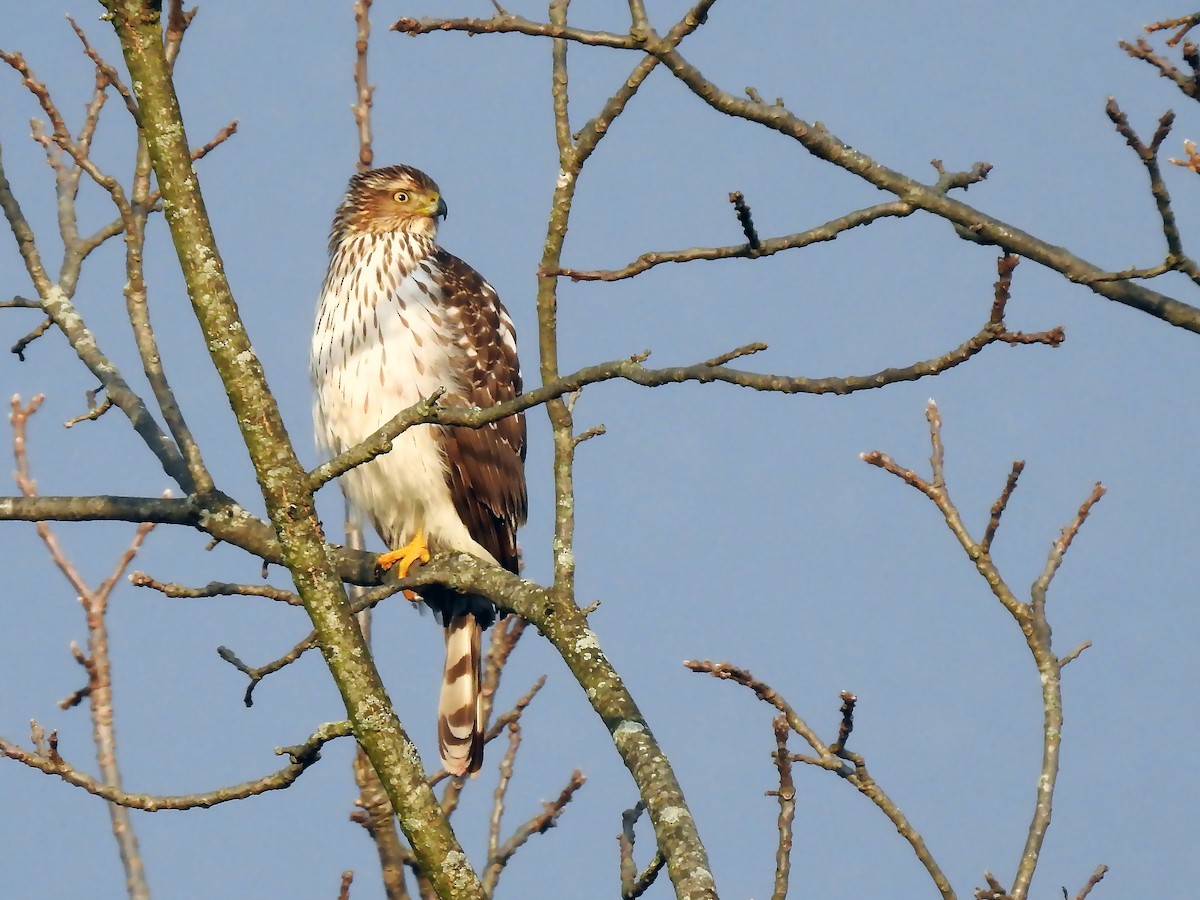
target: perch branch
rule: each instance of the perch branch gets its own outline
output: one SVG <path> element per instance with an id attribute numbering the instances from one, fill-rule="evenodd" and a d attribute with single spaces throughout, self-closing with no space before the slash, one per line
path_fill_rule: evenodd
<path id="1" fill-rule="evenodd" d="M 417 751 L 400 722 L 361 634 L 325 543 L 304 469 L 299 464 L 260 362 L 250 342 L 231 291 L 195 173 L 171 71 L 159 10 L 151 0 L 104 0 L 119 41 L 141 115 L 141 125 L 163 199 L 164 211 L 192 308 L 246 446 L 284 560 L 317 633 L 328 668 L 342 698 L 355 735 L 382 781 L 421 868 L 444 898 L 481 898 L 480 885 L 427 783 Z M 175 32 L 181 15 L 172 10 L 167 22 L 169 34 Z"/>

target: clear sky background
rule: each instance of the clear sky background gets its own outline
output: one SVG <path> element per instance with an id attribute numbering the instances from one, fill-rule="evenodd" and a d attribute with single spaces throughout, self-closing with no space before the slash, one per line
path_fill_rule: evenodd
<path id="1" fill-rule="evenodd" d="M 872 448 L 926 470 L 925 400 L 935 397 L 944 415 L 949 489 L 977 535 L 1014 458 L 1028 465 L 994 548 L 1002 572 L 1024 597 L 1054 538 L 1099 479 L 1110 489 L 1071 550 L 1049 596 L 1057 652 L 1095 643 L 1065 674 L 1063 771 L 1033 896 L 1074 895 L 1099 862 L 1112 870 L 1094 898 L 1185 897 L 1199 830 L 1196 583 L 1199 337 L 1110 302 L 1025 260 L 1016 272 L 1008 323 L 1029 332 L 1064 325 L 1063 347 L 993 347 L 942 377 L 843 398 L 765 395 L 721 385 L 646 389 L 615 383 L 587 388 L 575 409 L 580 429 L 603 422 L 609 434 L 581 447 L 577 477 L 579 600 L 604 602 L 590 622 L 670 756 L 706 842 L 723 897 L 769 897 L 776 840 L 771 710 L 745 690 L 685 671 L 684 658 L 731 660 L 770 682 L 831 741 L 842 689 L 861 698 L 852 743 L 919 830 L 963 898 L 991 871 L 1009 883 L 1026 834 L 1040 762 L 1040 683 L 1023 640 L 927 499 L 858 458 Z M 1186 7 L 1140 2 L 725 3 L 682 50 L 710 79 L 736 93 L 749 84 L 888 166 L 933 181 L 930 158 L 959 170 L 985 159 L 996 169 L 961 199 L 1111 270 L 1159 263 L 1165 248 L 1144 170 L 1102 112 L 1114 94 L 1147 139 L 1165 108 L 1181 112 L 1168 156 L 1200 134 L 1200 110 L 1115 43 Z M 240 133 L 199 166 L 230 280 L 303 461 L 312 464 L 307 348 L 330 218 L 354 166 L 351 3 L 203 3 L 178 64 L 178 89 L 194 146 L 236 117 Z M 805 376 L 860 374 L 941 354 L 977 331 L 989 314 L 997 251 L 961 242 L 947 223 L 919 213 L 765 260 L 665 266 L 622 284 L 561 284 L 563 370 L 652 348 L 654 365 L 695 363 L 752 340 L 771 344 L 746 367 Z M 494 283 L 518 324 L 529 383 L 536 383 L 534 281 L 557 164 L 549 99 L 550 42 L 524 37 L 397 36 L 386 29 L 400 15 L 491 15 L 486 0 L 378 0 L 372 51 L 377 163 L 414 163 L 438 180 L 451 210 L 441 241 Z M 214 653 L 222 643 L 253 664 L 275 658 L 308 631 L 303 611 L 249 598 L 181 602 L 123 585 L 110 609 L 120 763 L 129 790 L 180 794 L 255 778 L 280 766 L 272 752 L 344 713 L 315 654 L 259 686 L 252 710 L 240 703 L 245 680 Z M 718 116 L 663 71 L 655 72 L 583 172 L 564 261 L 579 268 L 619 267 L 643 252 L 741 241 L 726 194 L 743 190 L 763 237 L 802 230 L 887 198 L 773 132 Z M 157 898 L 335 897 L 341 871 L 355 869 L 354 900 L 382 897 L 373 845 L 352 823 L 351 743 L 341 740 L 290 790 L 206 811 L 133 815 L 152 889 Z M 513 826 L 542 807 L 579 767 L 589 779 L 552 832 L 532 839 L 502 876 L 500 897 L 614 897 L 620 816 L 637 794 L 604 729 L 552 647 L 531 633 L 513 657 L 499 703 L 504 709 L 544 672 L 548 685 L 528 713 L 507 813 Z M 55 706 L 84 681 L 67 645 L 86 638 L 81 610 L 26 523 L 1 526 L 0 734 L 25 742 L 30 718 L 57 729 L 66 759 L 94 769 L 87 712 Z M 32 464 L 42 492 L 153 495 L 173 486 L 118 412 L 64 432 L 95 382 L 53 333 L 17 358 L 0 354 L 3 394 L 48 395 L 29 433 Z M 0 765 L 0 884 L 6 897 L 121 897 L 123 878 L 101 801 L 7 760 Z M 793 893 L 833 899 L 934 896 L 928 877 L 880 812 L 829 772 L 799 771 Z M 252 471 L 195 326 L 160 217 L 147 240 L 151 310 L 170 376 L 220 487 L 251 509 L 262 510 Z M 71 12 L 111 60 L 120 55 L 95 2 L 62 0 L 3 15 L 0 47 L 22 50 L 77 127 L 93 71 L 60 13 Z M 436 760 L 434 721 L 443 642 L 433 620 L 395 599 L 376 615 L 378 662 L 403 720 L 427 760 Z M 6 170 L 51 262 L 57 259 L 52 177 L 25 124 L 37 106 L 11 70 L 0 72 L 0 131 Z M 260 564 L 195 532 L 160 527 L 134 566 L 170 582 L 255 581 Z M 138 388 L 144 387 L 124 314 L 122 249 L 115 240 L 87 263 L 76 302 L 104 349 Z M 529 579 L 548 579 L 552 504 L 547 421 L 530 413 L 530 521 L 522 536 Z M 593 115 L 637 61 L 629 53 L 571 48 L 574 127 Z M 89 524 L 55 529 L 93 583 L 107 575 L 134 526 Z M 482 860 L 496 750 L 453 821 L 473 859 Z M 106 170 L 128 180 L 132 128 L 118 101 L 109 101 L 94 156 Z M 1173 167 L 1166 173 L 1185 240 L 1200 233 L 1200 178 Z M 624 2 L 577 2 L 576 25 L 624 30 Z M 0 295 L 30 294 L 13 241 L 0 239 Z M 6 348 L 38 321 L 33 312 L 3 310 L 0 341 Z M 105 195 L 84 185 L 84 223 L 112 219 Z M 647 5 L 663 31 L 689 4 L 660 0 Z M 337 532 L 342 502 L 332 487 L 320 497 L 325 525 Z M 1191 283 L 1166 278 L 1155 287 L 1192 303 Z M 512 11 L 541 19 L 545 3 L 507 0 Z M 653 837 L 644 822 L 637 860 L 649 859 Z M 648 896 L 670 896 L 666 875 Z"/>

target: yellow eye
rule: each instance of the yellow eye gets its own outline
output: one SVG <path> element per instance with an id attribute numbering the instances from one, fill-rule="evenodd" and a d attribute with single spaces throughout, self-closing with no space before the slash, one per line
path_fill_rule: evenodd
<path id="1" fill-rule="evenodd" d="M 399 191 L 394 194 L 394 200 L 399 203 L 404 203 L 408 202 L 409 198 L 409 194 L 404 191 Z"/>

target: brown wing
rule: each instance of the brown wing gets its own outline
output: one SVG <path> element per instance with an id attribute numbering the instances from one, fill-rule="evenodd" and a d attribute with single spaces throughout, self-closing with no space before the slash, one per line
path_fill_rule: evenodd
<path id="1" fill-rule="evenodd" d="M 527 432 L 523 413 L 477 429 L 458 427 L 442 429 L 443 447 L 449 466 L 449 483 L 455 507 L 474 540 L 488 550 L 501 566 L 517 573 L 519 562 L 515 530 L 526 520 L 527 498 L 524 468 Z M 461 345 L 468 351 L 462 359 L 461 392 L 450 392 L 442 399 L 447 405 L 492 406 L 514 398 L 523 390 L 512 324 L 494 289 L 477 272 L 461 260 L 439 248 L 432 260 L 441 273 L 445 312 L 460 319 L 462 330 Z"/>

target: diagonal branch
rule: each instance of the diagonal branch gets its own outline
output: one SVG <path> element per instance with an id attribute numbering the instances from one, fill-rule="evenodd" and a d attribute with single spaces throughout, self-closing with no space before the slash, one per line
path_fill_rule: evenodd
<path id="1" fill-rule="evenodd" d="M 812 155 L 842 169 L 893 195 L 903 202 L 947 220 L 975 241 L 998 245 L 1007 252 L 1031 259 L 1104 297 L 1189 331 L 1200 333 L 1200 309 L 1131 281 L 1110 280 L 1108 271 L 1054 244 L 1028 233 L 885 166 L 840 140 L 823 126 L 803 120 L 779 104 L 744 98 L 724 90 L 708 79 L 665 38 L 654 33 L 622 35 L 571 28 L 559 24 L 534 22 L 518 16 L 506 15 L 485 19 L 400 19 L 392 29 L 413 35 L 442 31 L 457 31 L 472 34 L 517 33 L 642 52 L 653 56 L 702 101 L 721 114 L 753 122 L 797 141 Z M 711 3 L 700 3 L 690 12 L 706 13 Z M 544 271 L 559 271 L 553 265 Z"/>
<path id="2" fill-rule="evenodd" d="M 164 210 L 194 313 L 247 448 L 284 559 L 321 642 L 327 666 L 341 694 L 353 732 L 379 774 L 422 869 L 445 898 L 481 898 L 480 885 L 424 777 L 419 755 L 398 719 L 353 614 L 326 547 L 305 472 L 296 457 L 281 416 L 232 295 L 195 173 L 167 56 L 159 7 L 153 0 L 106 0 L 105 4 L 119 40 L 142 118 L 140 122 L 163 198 Z M 167 21 L 173 27 L 179 17 L 173 13 Z"/>
<path id="3" fill-rule="evenodd" d="M 441 390 L 399 413 L 360 443 L 315 468 L 308 476 L 310 488 L 314 490 L 354 468 L 390 451 L 395 438 L 410 428 L 422 424 L 477 428 L 540 405 L 549 405 L 565 395 L 574 394 L 587 385 L 618 379 L 649 387 L 688 382 L 711 383 L 720 382 L 767 392 L 822 394 L 846 394 L 934 376 L 964 363 L 992 343 L 1041 344 L 1056 348 L 1065 338 L 1061 327 L 1038 333 L 1009 332 L 1003 321 L 1003 304 L 998 301 L 988 322 L 977 333 L 942 356 L 861 376 L 805 377 L 752 372 L 728 367 L 725 362 L 767 349 L 766 344 L 755 343 L 694 365 L 656 369 L 643 366 L 648 352 L 587 367 L 518 396 L 512 400 L 489 408 L 437 406 Z"/>
<path id="4" fill-rule="evenodd" d="M 934 883 L 943 900 L 954 900 L 955 894 L 948 880 L 919 833 L 888 794 L 881 788 L 871 775 L 862 756 L 844 749 L 843 743 L 849 732 L 848 709 L 852 709 L 851 695 L 843 695 L 843 724 L 837 744 L 827 745 L 793 708 L 774 688 L 753 676 L 749 671 L 731 664 L 708 661 L 690 660 L 683 664 L 693 672 L 709 674 L 721 680 L 731 680 L 752 690 L 759 698 L 779 711 L 789 727 L 807 742 L 817 756 L 793 755 L 789 759 L 828 770 L 837 774 L 875 804 L 908 843 Z"/>
<path id="5" fill-rule="evenodd" d="M 1200 285 L 1200 268 L 1184 251 L 1178 226 L 1169 195 L 1158 160 L 1158 154 L 1174 122 L 1174 113 L 1169 111 L 1160 118 L 1158 126 L 1149 144 L 1144 143 L 1135 133 L 1126 115 L 1111 96 L 1104 110 L 1116 129 L 1138 156 L 1146 170 L 1150 181 L 1150 187 L 1162 224 L 1162 230 L 1168 250 L 1162 267 L 1167 271 L 1176 270 L 1184 273 L 1196 283 Z"/>
<path id="6" fill-rule="evenodd" d="M 129 419 L 135 430 L 159 460 L 165 472 L 189 493 L 193 482 L 188 467 L 178 448 L 157 424 L 143 401 L 131 388 L 115 365 L 100 349 L 94 336 L 74 307 L 71 298 L 84 258 L 98 243 L 97 237 L 67 250 L 57 284 L 52 281 L 43 264 L 34 235 L 4 173 L 3 162 L 0 154 L 0 203 L 25 263 L 26 269 L 48 317 L 62 332 L 79 358 L 104 387 L 107 396 Z M 107 228 L 102 231 L 110 236 L 124 229 L 123 223 L 119 229 Z"/>
<path id="7" fill-rule="evenodd" d="M 36 529 L 53 562 L 70 584 L 84 610 L 88 637 L 86 654 L 72 642 L 72 653 L 87 675 L 86 685 L 72 694 L 60 707 L 66 709 L 78 704 L 87 697 L 97 762 L 103 784 L 110 789 L 121 790 L 121 777 L 117 757 L 113 702 L 112 668 L 106 614 L 111 593 L 154 525 L 150 523 L 140 524 L 112 574 L 96 588 L 90 586 L 64 551 L 47 523 L 38 521 Z M 108 805 L 111 828 L 117 844 L 131 900 L 149 900 L 149 891 L 137 839 L 128 810 L 115 802 Z M 12 400 L 13 447 L 16 466 L 15 479 L 22 493 L 29 497 L 36 497 L 36 485 L 31 475 L 27 447 L 27 422 L 40 406 L 42 399 L 39 395 L 25 408 L 16 396 Z"/>
<path id="8" fill-rule="evenodd" d="M 515 830 L 509 839 L 489 854 L 489 860 L 483 875 L 484 884 L 494 886 L 500 873 L 518 850 L 535 834 L 543 834 L 556 825 L 559 817 L 576 792 L 586 783 L 586 779 L 579 770 L 575 770 L 570 777 L 567 784 L 555 799 L 544 803 L 542 812 L 532 817 Z M 510 733 L 519 734 L 519 728 L 513 724 L 510 728 Z"/>
<path id="9" fill-rule="evenodd" d="M 1194 72 L 1190 74 L 1186 73 L 1165 57 L 1155 53 L 1150 43 L 1144 38 L 1139 37 L 1134 43 L 1119 41 L 1117 45 L 1133 59 L 1140 59 L 1156 68 L 1161 76 L 1171 80 L 1184 95 L 1194 100 L 1200 100 L 1200 85 Z M 1191 26 L 1184 29 L 1184 34 Z"/>

